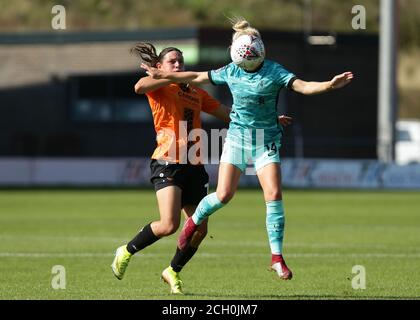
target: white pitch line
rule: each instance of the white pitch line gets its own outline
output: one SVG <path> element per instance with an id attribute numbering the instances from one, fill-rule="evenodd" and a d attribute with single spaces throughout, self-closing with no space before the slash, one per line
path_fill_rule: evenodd
<path id="1" fill-rule="evenodd" d="M 0 235 L 0 240 L 11 240 L 15 239 L 24 240 L 48 240 L 74 242 L 111 242 L 117 245 L 126 243 L 131 239 L 125 238 L 90 236 L 68 236 L 22 235 Z M 304 247 L 309 248 L 361 248 L 384 249 L 389 249 L 393 248 L 395 250 L 399 248 L 410 249 L 416 250 L 419 247 L 412 246 L 389 244 L 351 243 L 308 243 L 288 242 L 284 244 L 286 248 Z M 239 241 L 241 242 L 223 240 L 219 240 L 211 238 L 207 238 L 202 245 L 211 246 L 247 247 L 264 248 L 269 246 L 267 241 Z M 162 245 L 173 245 L 177 241 L 174 239 L 169 239 L 163 238 L 158 243 Z"/>
<path id="2" fill-rule="evenodd" d="M 286 257 L 293 258 L 407 258 L 420 259 L 420 253 L 289 253 Z M 107 258 L 115 255 L 112 253 L 93 253 L 89 252 L 79 253 L 35 253 L 13 252 L 0 252 L 0 258 Z M 238 257 L 267 257 L 269 253 L 204 253 L 197 253 L 197 258 Z M 166 258 L 171 254 L 146 253 L 138 254 L 137 257 Z"/>

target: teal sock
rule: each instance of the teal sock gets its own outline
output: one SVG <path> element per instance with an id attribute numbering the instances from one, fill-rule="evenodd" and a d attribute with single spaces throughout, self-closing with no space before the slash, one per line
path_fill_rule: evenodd
<path id="1" fill-rule="evenodd" d="M 203 198 L 197 207 L 194 214 L 193 214 L 192 218 L 195 224 L 198 225 L 205 219 L 219 209 L 225 205 L 218 199 L 216 192 L 210 194 Z"/>
<path id="2" fill-rule="evenodd" d="M 269 241 L 271 252 L 273 254 L 278 255 L 282 253 L 282 249 L 284 228 L 284 213 L 283 204 L 281 200 L 277 201 L 267 201 L 266 204 L 267 212 L 266 221 L 266 225 Z"/>

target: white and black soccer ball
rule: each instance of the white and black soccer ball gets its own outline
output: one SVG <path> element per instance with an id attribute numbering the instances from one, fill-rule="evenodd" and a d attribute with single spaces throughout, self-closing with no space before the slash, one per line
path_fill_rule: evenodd
<path id="1" fill-rule="evenodd" d="M 259 66 L 263 61 L 265 57 L 265 49 L 262 40 L 258 37 L 250 35 L 241 35 L 233 42 L 230 49 L 230 53 L 233 63 L 246 70 L 253 70 Z"/>

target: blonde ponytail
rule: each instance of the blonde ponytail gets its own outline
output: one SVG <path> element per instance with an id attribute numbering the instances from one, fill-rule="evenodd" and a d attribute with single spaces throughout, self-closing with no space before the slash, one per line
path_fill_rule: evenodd
<path id="1" fill-rule="evenodd" d="M 258 30 L 252 27 L 248 21 L 241 17 L 234 17 L 236 18 L 231 18 L 229 19 L 233 26 L 232 27 L 235 32 L 233 35 L 233 37 L 232 41 L 235 41 L 239 36 L 244 35 L 250 35 L 255 36 L 261 39 L 261 36 Z"/>
<path id="2" fill-rule="evenodd" d="M 250 25 L 248 21 L 244 20 L 239 20 L 241 21 L 237 21 L 233 26 L 233 30 L 237 32 L 241 32 L 246 30 L 246 29 L 250 28 Z"/>

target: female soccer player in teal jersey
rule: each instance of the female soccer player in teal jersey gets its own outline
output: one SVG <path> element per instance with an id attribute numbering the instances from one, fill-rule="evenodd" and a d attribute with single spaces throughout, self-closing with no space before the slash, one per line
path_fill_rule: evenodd
<path id="1" fill-rule="evenodd" d="M 240 176 L 247 166 L 248 159 L 252 158 L 260 184 L 263 190 L 266 206 L 266 225 L 272 257 L 271 262 L 271 269 L 276 272 L 281 279 L 287 280 L 292 278 L 292 272 L 287 266 L 282 255 L 282 250 L 284 227 L 284 214 L 281 185 L 281 171 L 279 149 L 281 145 L 282 127 L 278 121 L 277 110 L 277 99 L 280 89 L 286 88 L 305 95 L 312 95 L 326 92 L 343 87 L 353 80 L 353 72 L 345 72 L 335 76 L 332 80 L 323 82 L 309 82 L 299 79 L 292 73 L 276 62 L 266 59 L 252 70 L 245 70 L 233 63 L 216 70 L 205 72 L 183 72 L 171 73 L 142 65 L 153 78 L 194 83 L 211 83 L 215 85 L 227 84 L 233 96 L 233 107 L 230 115 L 231 119 L 220 162 L 217 190 L 202 199 L 192 217 L 186 220 L 178 240 L 178 245 L 181 250 L 185 250 L 189 245 L 192 236 L 202 221 L 231 200 L 238 186 Z M 242 35 L 249 35 L 261 39 L 260 33 L 249 25 L 248 21 L 240 20 L 234 24 L 233 42 Z"/>

